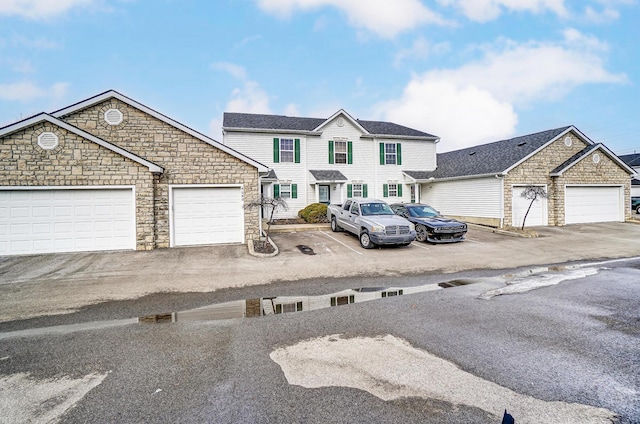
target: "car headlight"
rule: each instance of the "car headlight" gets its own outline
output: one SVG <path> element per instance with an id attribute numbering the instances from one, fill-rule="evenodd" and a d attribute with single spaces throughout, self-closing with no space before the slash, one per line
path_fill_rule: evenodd
<path id="1" fill-rule="evenodd" d="M 385 231 L 385 227 L 384 226 L 374 225 L 371 227 L 371 231 L 374 232 L 383 232 Z"/>
<path id="2" fill-rule="evenodd" d="M 409 225 L 410 229 L 410 231 L 415 231 L 415 225 L 414 223 L 410 223 Z"/>

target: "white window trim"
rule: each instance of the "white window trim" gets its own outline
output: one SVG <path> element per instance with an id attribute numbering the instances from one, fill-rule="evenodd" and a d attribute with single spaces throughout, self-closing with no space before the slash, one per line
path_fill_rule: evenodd
<path id="1" fill-rule="evenodd" d="M 291 138 L 281 138 L 283 137 L 279 138 L 279 142 L 280 146 L 279 159 L 281 163 L 294 163 L 295 161 L 295 139 Z M 283 141 L 286 142 L 291 142 L 291 149 L 284 149 L 283 146 Z M 291 155 L 291 160 L 283 160 L 283 153 L 290 153 Z"/>
<path id="2" fill-rule="evenodd" d="M 352 183 L 352 197 L 361 197 L 363 196 L 363 192 L 364 184 L 362 183 Z M 359 190 L 359 194 L 356 194 L 356 187 L 359 187 L 358 192 Z"/>
<path id="3" fill-rule="evenodd" d="M 396 165 L 397 163 L 397 147 L 396 143 L 384 143 L 385 157 L 385 165 Z M 387 150 L 387 146 L 393 146 L 393 153 L 389 153 Z M 388 162 L 388 157 L 391 157 L 389 156 L 393 156 L 393 161 L 392 163 Z"/>
<path id="4" fill-rule="evenodd" d="M 348 142 L 344 140 L 334 140 L 334 164 L 347 164 L 348 160 Z M 339 143 L 344 145 L 344 150 L 342 151 L 338 151 L 338 145 Z M 342 159 L 343 156 L 344 160 L 345 161 L 338 161 L 338 156 L 339 154 Z"/>

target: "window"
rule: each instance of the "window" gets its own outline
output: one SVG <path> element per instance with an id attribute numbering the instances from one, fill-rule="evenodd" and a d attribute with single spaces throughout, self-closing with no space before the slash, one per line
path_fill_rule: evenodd
<path id="1" fill-rule="evenodd" d="M 358 197 L 367 197 L 368 193 L 367 184 L 358 183 L 356 184 L 347 184 L 347 198 Z"/>
<path id="2" fill-rule="evenodd" d="M 300 301 L 300 302 L 284 304 L 276 304 L 275 307 L 275 313 L 278 314 L 294 312 L 302 311 L 303 309 L 303 302 Z"/>
<path id="3" fill-rule="evenodd" d="M 287 163 L 300 163 L 300 139 L 282 138 L 273 138 L 273 162 L 278 163 L 282 162 Z"/>
<path id="4" fill-rule="evenodd" d="M 402 197 L 402 185 L 400 184 L 395 183 L 392 183 L 388 184 L 384 184 L 383 187 L 383 197 Z"/>
<path id="5" fill-rule="evenodd" d="M 331 140 L 328 147 L 329 153 L 329 164 L 353 164 L 352 141 L 337 140 Z"/>
<path id="6" fill-rule="evenodd" d="M 355 303 L 355 297 L 354 295 L 351 295 L 347 296 L 341 296 L 331 297 L 330 302 L 331 306 L 337 306 L 350 304 Z"/>
<path id="7" fill-rule="evenodd" d="M 297 184 L 274 184 L 274 198 L 279 198 L 288 199 L 293 198 L 293 199 L 297 198 Z"/>
<path id="8" fill-rule="evenodd" d="M 280 162 L 294 162 L 294 139 L 280 139 Z"/>
<path id="9" fill-rule="evenodd" d="M 401 156 L 401 143 L 380 143 L 380 165 L 402 165 Z"/>
<path id="10" fill-rule="evenodd" d="M 346 164 L 347 162 L 347 143 L 344 141 L 335 141 L 335 163 L 338 164 Z"/>

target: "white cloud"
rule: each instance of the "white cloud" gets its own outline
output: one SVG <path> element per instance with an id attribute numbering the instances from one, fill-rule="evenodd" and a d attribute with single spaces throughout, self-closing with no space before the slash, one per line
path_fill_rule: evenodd
<path id="1" fill-rule="evenodd" d="M 439 147 L 439 152 L 453 150 L 486 141 L 492 141 L 512 135 L 519 120 L 511 104 L 497 99 L 489 92 L 470 85 L 463 86 L 443 78 L 427 75 L 420 77 L 415 77 L 406 87 L 400 99 L 377 105 L 379 114 L 383 115 L 386 120 L 402 124 L 440 136 L 442 141 Z"/>
<path id="2" fill-rule="evenodd" d="M 216 70 L 220 70 L 225 72 L 229 74 L 235 78 L 241 80 L 245 80 L 247 77 L 246 69 L 239 65 L 228 62 L 216 62 L 211 65 L 211 69 Z"/>
<path id="3" fill-rule="evenodd" d="M 350 24 L 359 29 L 365 29 L 384 38 L 392 38 L 400 33 L 417 27 L 424 24 L 448 25 L 447 21 L 418 0 L 282 0 L 257 0 L 258 6 L 266 12 L 285 18 L 290 16 L 294 11 L 299 10 L 305 11 L 325 7 L 334 7 L 346 15 Z"/>
<path id="4" fill-rule="evenodd" d="M 247 81 L 242 88 L 238 88 L 234 89 L 231 95 L 231 99 L 227 104 L 225 110 L 229 112 L 254 113 L 263 114 L 270 114 L 271 110 L 269 106 L 269 97 L 265 91 L 255 81 Z"/>
<path id="5" fill-rule="evenodd" d="M 49 87 L 41 87 L 31 82 L 19 82 L 21 83 L 7 84 L 0 84 L 0 100 L 17 101 L 21 101 L 25 102 L 41 98 L 59 99 L 66 95 L 69 85 L 68 83 L 56 83 Z"/>
<path id="6" fill-rule="evenodd" d="M 450 50 L 450 45 L 447 43 L 432 43 L 421 36 L 416 39 L 410 47 L 399 51 L 396 55 L 394 62 L 394 66 L 399 67 L 404 60 L 416 60 L 414 59 L 422 60 L 426 59 L 432 54 L 440 54 Z"/>
<path id="7" fill-rule="evenodd" d="M 584 19 L 590 22 L 599 24 L 608 23 L 616 20 L 620 17 L 620 13 L 617 10 L 607 7 L 600 11 L 595 10 L 592 6 L 586 6 L 584 14 Z"/>
<path id="8" fill-rule="evenodd" d="M 2 0 L 0 3 L 0 15 L 19 16 L 31 19 L 39 19 L 48 18 L 65 13 L 72 8 L 86 6 L 95 2 L 97 0 Z"/>
<path id="9" fill-rule="evenodd" d="M 518 43 L 503 39 L 490 48 L 485 48 L 483 58 L 455 69 L 432 70 L 419 75 L 414 75 L 399 99 L 381 103 L 376 109 L 379 115 L 396 122 L 442 136 L 441 152 L 504 138 L 515 133 L 517 122 L 516 108 L 530 105 L 535 102 L 556 100 L 566 95 L 577 86 L 595 83 L 626 83 L 627 79 L 624 74 L 614 74 L 605 69 L 603 55 L 609 47 L 594 37 L 584 35 L 574 29 L 566 29 L 563 40 L 555 43 L 547 42 Z"/>
<path id="10" fill-rule="evenodd" d="M 284 110 L 284 115 L 291 116 L 300 116 L 300 110 L 298 105 L 293 103 L 287 104 Z"/>
<path id="11" fill-rule="evenodd" d="M 479 22 L 485 22 L 493 20 L 497 18 L 502 14 L 503 10 L 509 11 L 539 13 L 546 11 L 550 11 L 560 16 L 567 16 L 568 14 L 564 4 L 564 0 L 438 0 L 440 4 L 447 6 L 453 6 L 459 9 L 468 19 Z"/>

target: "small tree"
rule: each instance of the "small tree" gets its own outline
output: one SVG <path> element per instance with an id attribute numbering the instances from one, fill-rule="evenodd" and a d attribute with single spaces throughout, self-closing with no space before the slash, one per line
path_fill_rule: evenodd
<path id="1" fill-rule="evenodd" d="M 521 198 L 522 197 L 531 201 L 522 221 L 522 225 L 521 229 L 524 230 L 526 219 L 533 204 L 537 199 L 547 198 L 547 191 L 541 186 L 527 185 L 521 194 Z"/>
<path id="2" fill-rule="evenodd" d="M 259 199 L 248 203 L 245 208 L 262 208 L 266 207 L 271 209 L 269 219 L 267 223 L 266 240 L 265 238 L 264 247 L 270 245 L 269 240 L 269 233 L 271 224 L 272 224 L 274 212 L 277 210 L 281 210 L 285 211 L 288 210 L 288 205 L 285 199 L 279 197 L 273 198 L 262 195 Z"/>

